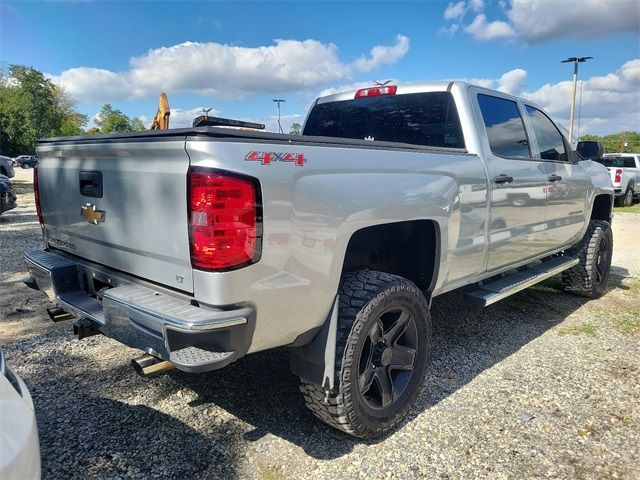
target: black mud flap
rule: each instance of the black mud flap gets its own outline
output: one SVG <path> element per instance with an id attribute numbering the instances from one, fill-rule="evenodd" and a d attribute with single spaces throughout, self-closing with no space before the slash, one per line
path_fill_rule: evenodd
<path id="1" fill-rule="evenodd" d="M 327 390 L 333 390 L 335 382 L 335 364 L 336 342 L 336 333 L 338 317 L 338 306 L 339 298 L 337 295 L 331 310 L 324 324 L 321 329 L 311 342 L 306 345 L 292 348 L 291 355 L 291 371 L 296 375 L 308 381 L 321 386 Z"/>

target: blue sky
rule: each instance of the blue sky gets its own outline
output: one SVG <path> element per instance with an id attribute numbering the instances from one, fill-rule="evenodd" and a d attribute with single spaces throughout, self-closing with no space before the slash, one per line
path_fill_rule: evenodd
<path id="1" fill-rule="evenodd" d="M 595 59 L 580 67 L 583 81 L 581 132 L 605 133 L 640 128 L 640 7 L 637 1 L 621 0 L 571 2 L 567 0 L 468 0 L 456 2 L 198 2 L 0 1 L 0 67 L 23 63 L 45 72 L 72 95 L 81 111 L 92 118 L 107 101 L 130 115 L 149 121 L 155 112 L 158 92 L 167 91 L 172 109 L 172 126 L 187 125 L 202 107 L 212 108 L 221 116 L 266 122 L 270 130 L 276 129 L 274 97 L 287 100 L 282 106 L 285 130 L 294 121 L 301 122 L 312 99 L 324 91 L 389 79 L 405 82 L 447 79 L 467 79 L 490 87 L 530 97 L 542 104 L 559 122 L 567 124 L 572 67 L 559 62 L 568 56 L 592 55 Z"/>

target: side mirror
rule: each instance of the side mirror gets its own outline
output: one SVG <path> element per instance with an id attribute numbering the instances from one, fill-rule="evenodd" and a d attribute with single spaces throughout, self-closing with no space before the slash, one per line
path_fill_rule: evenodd
<path id="1" fill-rule="evenodd" d="M 602 158 L 604 152 L 604 148 L 602 144 L 596 141 L 582 141 L 577 143 L 576 152 L 584 159 L 592 159 Z"/>

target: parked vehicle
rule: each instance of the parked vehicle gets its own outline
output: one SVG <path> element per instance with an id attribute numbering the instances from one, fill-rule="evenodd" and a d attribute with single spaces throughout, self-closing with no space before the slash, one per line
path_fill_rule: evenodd
<path id="1" fill-rule="evenodd" d="M 366 438 L 381 436 L 399 424 L 413 403 L 425 376 L 431 347 L 430 303 L 433 297 L 465 286 L 469 303 L 486 306 L 560 272 L 564 290 L 588 297 L 603 295 L 611 262 L 613 189 L 607 169 L 595 162 L 581 160 L 549 117 L 531 101 L 459 82 L 379 86 L 318 98 L 310 110 L 301 135 L 287 135 L 209 127 L 40 140 L 38 150 L 40 161 L 34 181 L 37 209 L 44 236 L 44 247 L 25 254 L 31 277 L 25 283 L 48 294 L 57 306 L 48 310 L 52 320 L 79 317 L 73 328 L 79 338 L 101 333 L 146 352 L 132 362 L 143 375 L 175 368 L 191 373 L 221 368 L 249 353 L 284 346 L 292 347 L 291 369 L 300 379 L 305 403 L 320 419 L 349 434 Z M 520 194 L 537 201 L 512 202 Z"/>
<path id="2" fill-rule="evenodd" d="M 0 175 L 0 214 L 1 214 L 16 207 L 17 205 L 16 201 L 17 199 L 15 191 L 13 185 L 9 179 L 9 178 L 3 175 Z"/>
<path id="3" fill-rule="evenodd" d="M 22 155 L 15 158 L 17 166 L 26 169 L 31 168 L 35 168 L 38 163 L 38 157 L 31 155 Z"/>
<path id="4" fill-rule="evenodd" d="M 10 178 L 14 177 L 15 174 L 13 161 L 10 157 L 2 156 L 0 154 L 0 174 Z"/>
<path id="5" fill-rule="evenodd" d="M 596 160 L 609 169 L 614 189 L 616 205 L 619 206 L 630 207 L 633 203 L 634 197 L 640 196 L 640 154 L 628 153 L 613 153 L 609 154 L 604 154 L 603 158 Z"/>
<path id="6" fill-rule="evenodd" d="M 38 433 L 33 402 L 26 386 L 22 380 L 6 363 L 2 349 L 0 347 L 0 447 L 0 479 L 39 479 L 41 475 L 41 464 Z"/>

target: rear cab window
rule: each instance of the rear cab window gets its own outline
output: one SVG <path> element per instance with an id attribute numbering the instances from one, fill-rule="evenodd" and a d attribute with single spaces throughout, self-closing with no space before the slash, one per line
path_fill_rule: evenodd
<path id="1" fill-rule="evenodd" d="M 308 117 L 303 131 L 304 135 L 407 143 L 415 145 L 465 149 L 463 134 L 454 99 L 450 92 L 427 92 L 419 93 L 374 96 L 347 100 L 319 103 L 313 107 Z"/>
<path id="2" fill-rule="evenodd" d="M 597 162 L 602 164 L 607 167 L 618 168 L 635 168 L 635 161 L 633 157 L 624 157 L 620 156 L 614 157 L 610 157 L 600 158 L 596 159 Z"/>
<path id="3" fill-rule="evenodd" d="M 516 158 L 531 159 L 531 154 L 527 134 L 516 101 L 484 94 L 478 94 L 477 98 L 492 153 L 497 156 L 509 158 Z"/>

